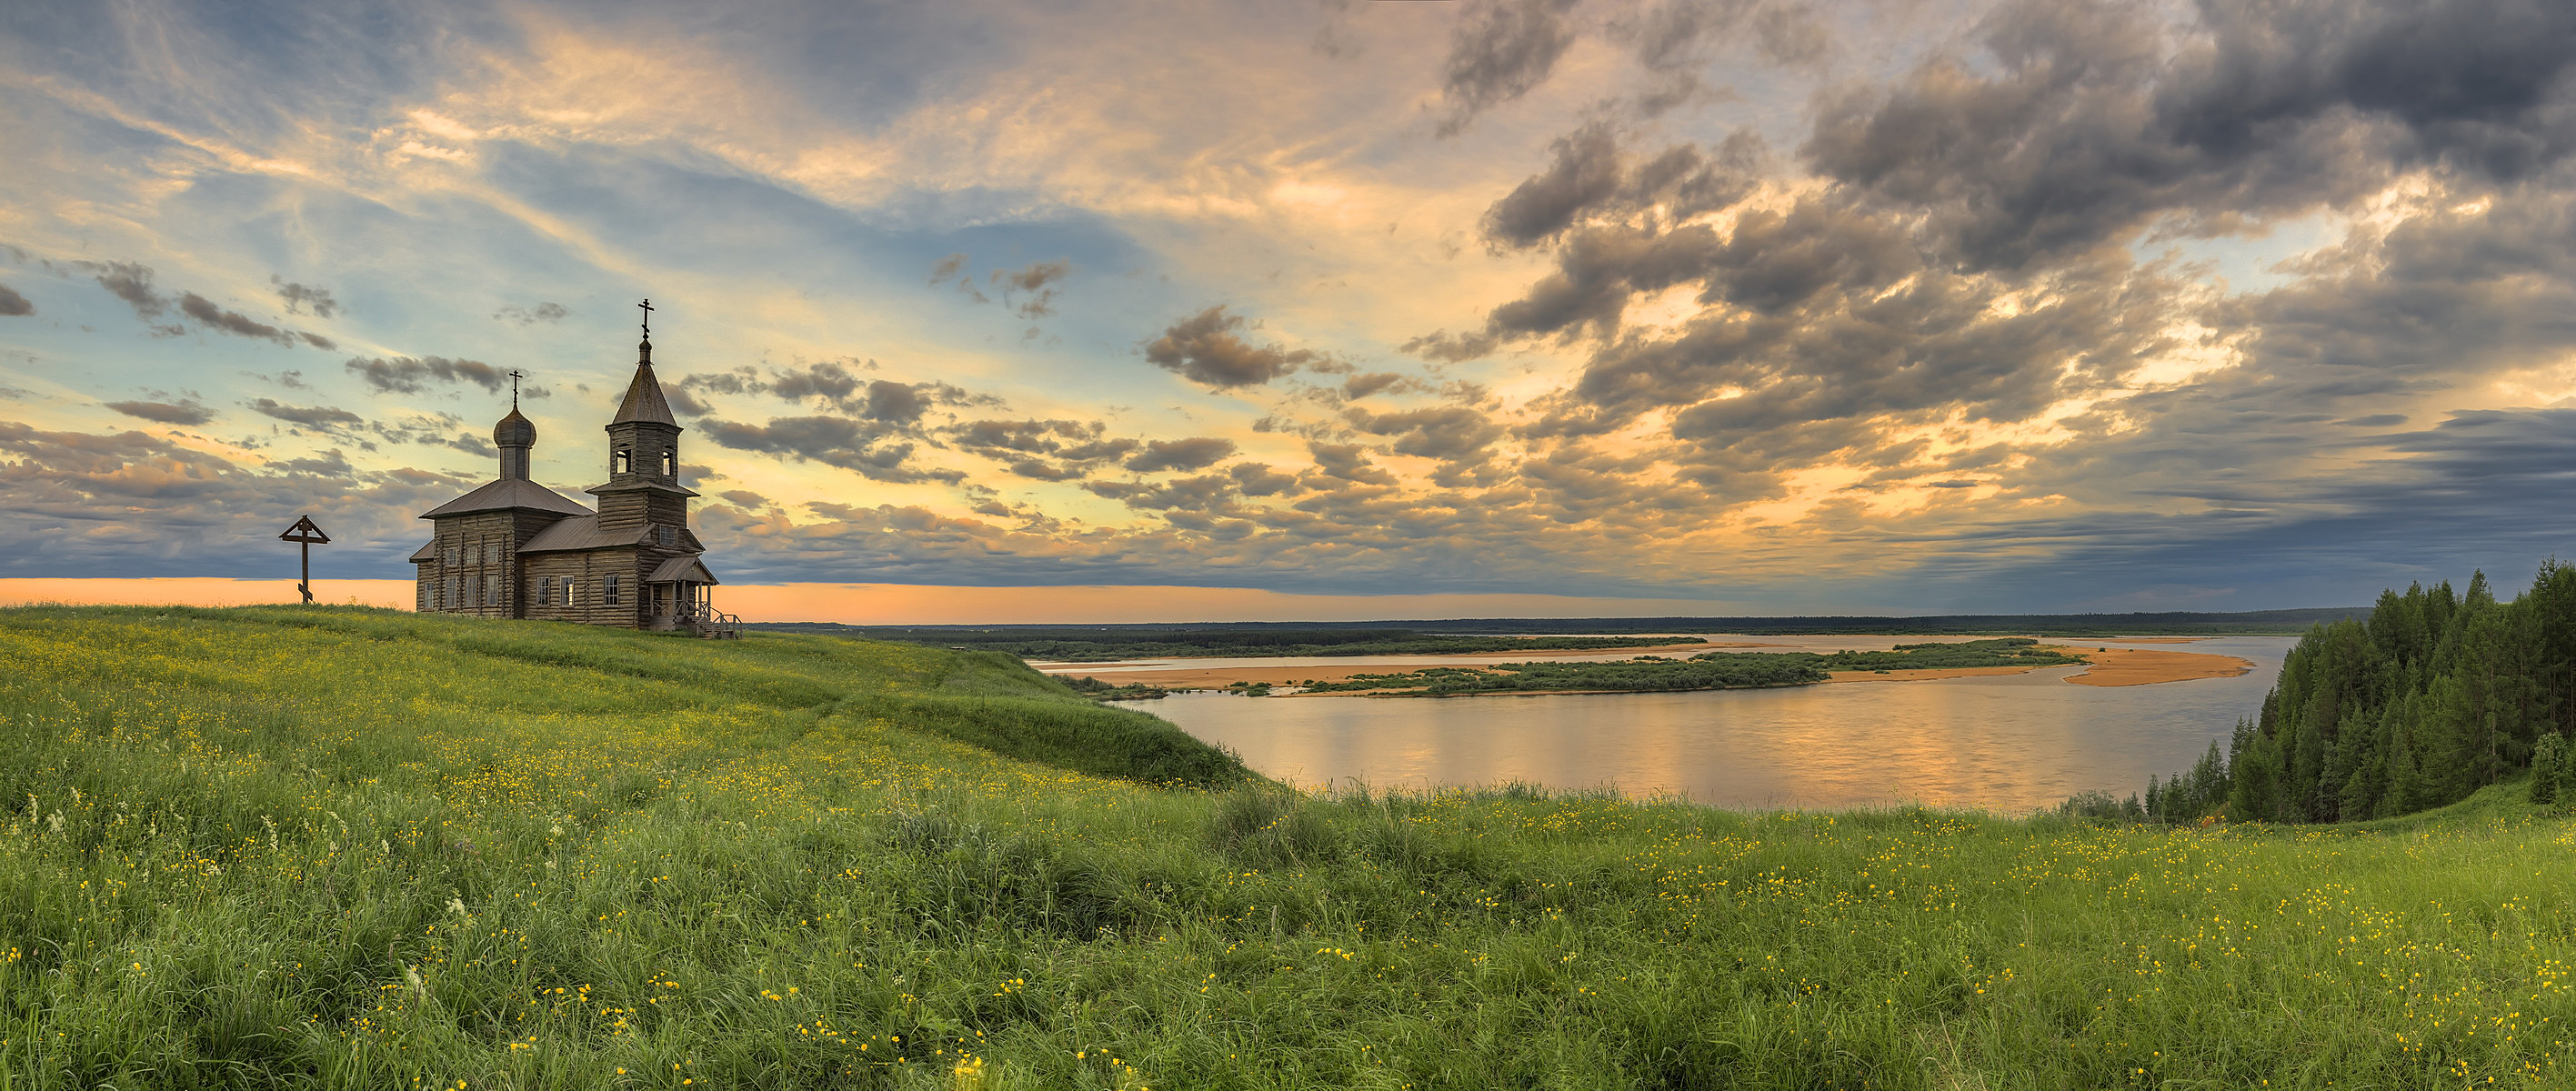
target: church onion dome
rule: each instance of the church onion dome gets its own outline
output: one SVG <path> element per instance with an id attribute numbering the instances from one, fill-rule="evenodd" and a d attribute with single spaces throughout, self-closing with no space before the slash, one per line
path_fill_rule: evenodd
<path id="1" fill-rule="evenodd" d="M 492 440 L 497 448 L 529 448 L 533 446 L 536 436 L 536 431 L 532 423 L 514 407 L 511 412 L 496 425 Z"/>

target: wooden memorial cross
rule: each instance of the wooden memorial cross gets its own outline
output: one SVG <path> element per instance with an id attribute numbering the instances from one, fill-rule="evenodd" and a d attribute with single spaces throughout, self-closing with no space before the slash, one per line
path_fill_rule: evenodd
<path id="1" fill-rule="evenodd" d="M 303 604 L 313 604 L 314 598 L 310 585 L 310 545 L 315 544 L 328 544 L 331 540 L 308 516 L 300 516 L 298 521 L 280 536 L 281 540 L 298 542 L 302 559 L 301 579 L 299 585 Z"/>

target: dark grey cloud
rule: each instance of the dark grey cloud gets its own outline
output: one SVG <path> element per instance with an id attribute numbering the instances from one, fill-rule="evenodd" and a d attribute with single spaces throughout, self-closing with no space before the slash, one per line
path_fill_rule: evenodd
<path id="1" fill-rule="evenodd" d="M 770 393 L 784 400 L 797 401 L 814 398 L 838 405 L 847 405 L 864 382 L 842 363 L 827 361 L 774 375 L 768 387 Z"/>
<path id="2" fill-rule="evenodd" d="M 990 276 L 991 283 L 1001 286 L 1004 293 L 1004 303 L 1013 307 L 1015 313 L 1025 319 L 1034 319 L 1054 313 L 1053 304 L 1058 292 L 1057 285 L 1072 274 L 1070 261 L 1057 259 L 1046 261 L 1036 261 L 1019 270 L 994 270 Z"/>
<path id="3" fill-rule="evenodd" d="M 36 307 L 22 295 L 5 284 L 0 284 L 0 316 L 25 316 L 35 314 Z"/>
<path id="4" fill-rule="evenodd" d="M 1145 442 L 1142 450 L 1123 464 L 1126 469 L 1141 473 L 1169 471 L 1187 471 L 1205 468 L 1234 454 L 1237 448 L 1233 441 L 1214 437 L 1194 437 L 1168 441 L 1157 440 Z"/>
<path id="5" fill-rule="evenodd" d="M 1465 6 L 1454 30 L 1442 74 L 1442 92 L 1448 113 L 1437 129 L 1443 137 L 1463 131 L 1480 112 L 1520 97 L 1544 82 L 1561 56 L 1575 41 L 1575 32 L 1566 17 L 1575 0 L 1475 0 Z"/>
<path id="6" fill-rule="evenodd" d="M 379 392 L 405 394 L 423 394 L 431 381 L 451 384 L 470 383 L 496 393 L 507 385 L 509 379 L 503 369 L 475 360 L 426 356 L 422 357 L 352 358 L 344 364 L 345 369 Z"/>
<path id="7" fill-rule="evenodd" d="M 1366 446 L 1359 444 L 1338 444 L 1309 441 L 1309 452 L 1320 473 L 1327 477 L 1365 485 L 1391 485 L 1396 482 L 1392 475 L 1368 460 Z"/>
<path id="8" fill-rule="evenodd" d="M 1273 345 L 1255 345 L 1236 333 L 1247 325 L 1244 318 L 1229 313 L 1225 305 L 1217 305 L 1174 323 L 1144 348 L 1147 361 L 1201 383 L 1220 389 L 1257 385 L 1327 361 L 1320 354 L 1307 350 L 1289 350 Z"/>
<path id="9" fill-rule="evenodd" d="M 869 382 L 863 414 L 868 419 L 906 425 L 918 423 L 933 403 L 931 396 L 941 390 L 936 384 L 906 384 L 883 380 Z"/>
<path id="10" fill-rule="evenodd" d="M 1766 165 L 1767 151 L 1758 133 L 1741 129 L 1710 150 L 1695 144 L 1678 144 L 1631 168 L 1610 125 L 1597 121 L 1557 140 L 1551 147 L 1555 160 L 1546 171 L 1531 177 L 1488 209 L 1482 227 L 1488 239 L 1498 247 L 1520 249 L 1554 239 L 1579 220 L 1628 216 L 1655 210 L 1667 221 L 1682 221 L 1730 207 L 1755 191 Z"/>
<path id="11" fill-rule="evenodd" d="M 134 263 L 113 262 L 103 263 L 84 263 L 80 266 L 96 269 L 95 280 L 103 288 L 130 305 L 140 317 L 147 320 L 159 317 L 169 309 L 170 301 L 156 292 L 151 285 L 155 274 L 150 267 Z"/>
<path id="12" fill-rule="evenodd" d="M 210 329 L 239 336 L 273 341 L 282 345 L 293 346 L 298 336 L 285 330 L 258 322 L 238 312 L 225 310 L 198 294 L 190 292 L 182 295 L 178 303 L 182 313 Z M 315 347 L 330 347 L 326 341 Z"/>
<path id="13" fill-rule="evenodd" d="M 1616 195 L 1623 181 L 1616 135 L 1607 124 L 1594 123 L 1558 139 L 1552 148 L 1556 159 L 1549 169 L 1527 180 L 1488 210 L 1483 227 L 1487 237 L 1514 246 L 1527 246 L 1553 237 L 1572 223 L 1577 214 Z"/>
<path id="14" fill-rule="evenodd" d="M 328 319 L 336 316 L 339 306 L 329 289 L 284 281 L 281 276 L 273 274 L 270 279 L 287 311 L 292 314 L 310 313 L 317 317 Z"/>
<path id="15" fill-rule="evenodd" d="M 1120 500 L 1130 508 L 1147 511 L 1233 514 L 1241 510 L 1233 502 L 1235 491 L 1233 481 L 1221 474 L 1154 482 L 1088 482 L 1084 488 L 1098 495 Z"/>
<path id="16" fill-rule="evenodd" d="M 861 372 L 877 370 L 875 360 L 820 361 L 765 374 L 750 366 L 724 372 L 692 374 L 664 387 L 678 410 L 697 416 L 712 411 L 699 393 L 732 395 L 765 394 L 793 403 L 808 403 L 830 408 L 846 416 L 897 426 L 916 437 L 928 413 L 936 407 L 998 406 L 999 399 L 939 382 L 906 383 L 865 377 Z"/>
<path id="17" fill-rule="evenodd" d="M 717 495 L 725 501 L 747 509 L 757 509 L 769 506 L 770 500 L 761 494 L 745 490 L 726 490 Z"/>
<path id="18" fill-rule="evenodd" d="M 1396 437 L 1393 448 L 1396 453 L 1450 461 L 1481 460 L 1491 444 L 1504 436 L 1506 430 L 1483 411 L 1465 406 L 1439 406 L 1407 411 L 1374 414 L 1359 408 L 1346 409 L 1344 416 L 1356 429 L 1373 435 Z"/>
<path id="19" fill-rule="evenodd" d="M 170 301 L 152 288 L 152 267 L 127 262 L 81 262 L 91 268 L 98 268 L 98 286 L 117 298 L 122 298 L 141 319 L 156 319 L 170 309 Z"/>
<path id="20" fill-rule="evenodd" d="M 2525 0 L 2364 0 L 2360 2 L 2217 0 L 2198 6 L 2198 25 L 2182 29 L 2182 48 L 2151 7 L 2072 0 L 2023 0 L 1996 9 L 1978 30 L 1983 58 L 1940 58 L 1887 87 L 1855 86 L 1825 98 L 1804 156 L 1818 174 L 1856 188 L 1854 196 L 1924 209 L 1946 257 L 1980 267 L 2020 266 L 2120 239 L 2164 218 L 2188 232 L 2223 233 L 2371 193 L 2403 170 L 2429 165 L 2500 183 L 2531 177 L 2576 149 L 2576 90 L 2566 76 L 2576 60 L 2576 7 Z"/>
<path id="21" fill-rule="evenodd" d="M 181 292 L 175 299 L 155 289 L 153 268 L 136 263 L 75 261 L 49 267 L 90 273 L 99 285 L 132 307 L 139 318 L 149 321 L 160 318 L 175 306 L 184 316 L 215 332 L 269 341 L 291 347 L 299 343 L 326 350 L 337 347 L 331 339 L 308 332 L 284 329 L 263 323 L 237 311 L 227 310 L 196 292 Z M 173 335 L 185 332 L 180 325 L 154 326 L 156 334 Z"/>
<path id="22" fill-rule="evenodd" d="M 326 430 L 356 427 L 366 423 L 365 418 L 351 411 L 325 406 L 298 406 L 282 403 L 263 397 L 247 403 L 250 408 L 263 415 L 289 423 Z"/>
<path id="23" fill-rule="evenodd" d="M 551 302 L 540 302 L 528 307 L 507 304 L 491 316 L 496 320 L 524 327 L 539 323 L 557 323 L 570 315 L 569 309 L 562 304 Z"/>
<path id="24" fill-rule="evenodd" d="M 173 402 L 136 400 L 102 403 L 106 407 L 125 415 L 161 423 L 192 426 L 202 425 L 212 420 L 215 414 L 192 398 Z"/>
<path id="25" fill-rule="evenodd" d="M 1076 480 L 1105 465 L 1128 456 L 1141 446 L 1137 440 L 1107 435 L 1106 425 L 1099 421 L 986 419 L 963 422 L 940 431 L 956 447 L 1002 463 L 1014 475 L 1048 481 Z"/>
<path id="26" fill-rule="evenodd" d="M 1386 372 L 1352 374 L 1337 391 L 1345 399 L 1354 400 L 1382 393 L 1412 393 L 1425 389 L 1419 380 L 1398 373 Z"/>
<path id="27" fill-rule="evenodd" d="M 917 445 L 895 440 L 892 431 L 879 424 L 834 416 L 774 418 L 764 425 L 741 424 L 713 418 L 701 420 L 697 426 L 703 435 L 719 445 L 739 450 L 766 452 L 854 471 L 872 480 L 900 483 L 934 480 L 954 483 L 964 476 L 954 471 L 918 468 L 909 464 Z"/>
<path id="28" fill-rule="evenodd" d="M 274 540 L 279 528 L 306 512 L 333 532 L 334 546 L 315 555 L 317 577 L 369 577 L 406 570 L 401 559 L 419 545 L 422 532 L 413 516 L 470 488 L 480 479 L 407 468 L 380 472 L 356 470 L 339 451 L 325 451 L 249 467 L 141 432 L 101 434 L 49 431 L 0 420 L 0 533 L 22 548 L 0 557 L 0 574 L 16 576 L 212 576 L 273 578 L 293 573 L 293 554 Z M 171 542 L 188 542 L 188 549 L 172 550 Z"/>
<path id="29" fill-rule="evenodd" d="M 1292 494 L 1300 488 L 1296 478 L 1291 475 L 1280 473 L 1263 463 L 1243 462 L 1227 467 L 1227 473 L 1241 493 L 1247 496 L 1259 497 L 1283 494 Z"/>

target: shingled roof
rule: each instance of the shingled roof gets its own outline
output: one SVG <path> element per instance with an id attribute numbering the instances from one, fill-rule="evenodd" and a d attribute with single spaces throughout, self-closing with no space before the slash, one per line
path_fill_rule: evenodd
<path id="1" fill-rule="evenodd" d="M 521 509 L 568 515 L 591 515 L 591 509 L 530 480 L 505 478 L 488 483 L 456 499 L 424 513 L 420 518 L 432 519 L 478 512 Z"/>

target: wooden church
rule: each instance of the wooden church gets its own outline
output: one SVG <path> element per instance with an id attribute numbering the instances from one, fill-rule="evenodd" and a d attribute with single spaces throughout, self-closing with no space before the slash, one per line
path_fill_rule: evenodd
<path id="1" fill-rule="evenodd" d="M 433 539 L 415 553 L 418 611 L 500 618 L 555 620 L 727 638 L 739 636 L 734 617 L 714 611 L 707 590 L 719 583 L 702 561 L 704 547 L 689 528 L 689 500 L 697 495 L 679 481 L 678 426 L 652 368 L 648 323 L 633 379 L 607 428 L 608 481 L 584 490 L 597 498 L 597 512 L 530 479 L 530 457 L 536 430 L 514 405 L 493 431 L 500 462 L 498 478 L 420 516 L 433 525 Z"/>

